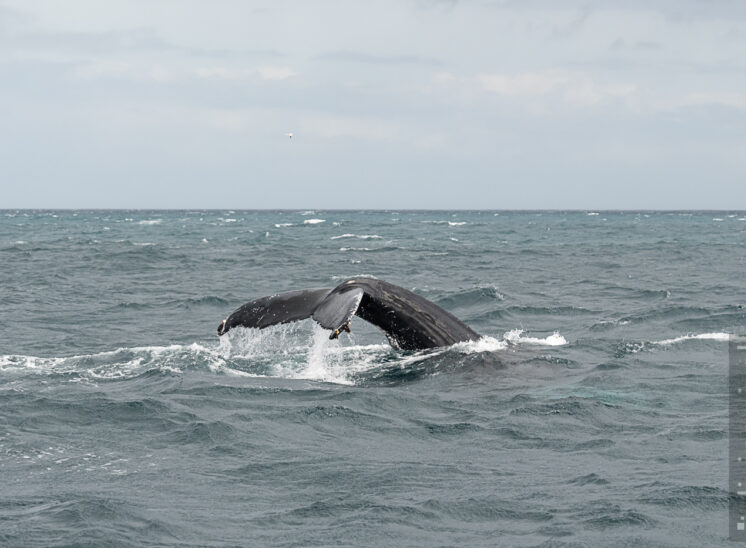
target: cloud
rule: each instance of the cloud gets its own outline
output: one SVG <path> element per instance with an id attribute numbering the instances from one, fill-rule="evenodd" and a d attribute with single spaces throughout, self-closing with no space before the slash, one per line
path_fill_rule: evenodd
<path id="1" fill-rule="evenodd" d="M 393 140 L 399 137 L 401 129 L 398 125 L 382 119 L 361 117 L 346 117 L 327 115 L 308 115 L 302 118 L 300 125 L 300 132 L 314 135 L 324 138 L 335 138 L 344 137 L 373 140 Z"/>
<path id="2" fill-rule="evenodd" d="M 281 80 L 289 78 L 298 74 L 293 69 L 288 67 L 267 66 L 257 67 L 256 71 L 263 80 Z"/>
<path id="3" fill-rule="evenodd" d="M 148 65 L 136 64 L 126 61 L 104 60 L 81 64 L 73 70 L 73 75 L 78 78 L 84 80 L 107 79 L 115 79 L 137 81 L 168 81 L 172 70 L 164 66 L 152 64 Z"/>
<path id="4" fill-rule="evenodd" d="M 559 86 L 567 85 L 570 81 L 568 74 L 560 71 L 549 71 L 542 73 L 535 73 L 529 72 L 512 75 L 490 74 L 483 74 L 477 77 L 481 83 L 485 90 L 502 95 L 520 96 L 525 95 L 543 95 L 550 92 Z"/>
<path id="5" fill-rule="evenodd" d="M 103 78 L 136 81 L 148 81 L 156 83 L 163 83 L 193 79 L 235 81 L 268 80 L 283 80 L 296 75 L 296 71 L 290 67 L 276 66 L 262 66 L 249 68 L 241 67 L 232 67 L 223 65 L 194 67 L 171 63 L 170 64 L 128 61 L 105 60 L 81 64 L 74 71 L 75 76 L 82 79 L 96 79 Z"/>
<path id="6" fill-rule="evenodd" d="M 418 9 L 426 10 L 443 8 L 446 10 L 451 10 L 455 8 L 458 4 L 460 0 L 417 0 L 416 4 L 415 4 Z"/>
<path id="7" fill-rule="evenodd" d="M 194 70 L 194 73 L 198 78 L 239 81 L 245 81 L 254 79 L 258 76 L 261 80 L 283 80 L 291 77 L 297 74 L 295 70 L 289 67 L 279 66 L 262 66 L 254 68 L 247 68 L 220 66 L 211 66 L 207 67 L 201 67 Z"/>
<path id="8" fill-rule="evenodd" d="M 0 44 L 6 52 L 11 51 L 23 54 L 48 54 L 58 57 L 62 52 L 74 56 L 99 57 L 106 54 L 129 54 L 150 53 L 219 58 L 238 58 L 255 57 L 274 58 L 283 57 L 284 53 L 274 49 L 222 48 L 217 49 L 208 47 L 205 42 L 191 46 L 162 39 L 157 28 L 150 26 L 143 26 L 95 31 L 37 29 L 28 24 L 34 20 L 31 16 L 0 6 L 0 30 L 4 30 L 0 35 Z"/>
<path id="9" fill-rule="evenodd" d="M 31 19 L 29 16 L 20 11 L 0 5 L 0 28 L 11 28 L 29 23 Z"/>
<path id="10" fill-rule="evenodd" d="M 619 37 L 609 46 L 609 50 L 623 50 L 628 49 L 632 50 L 645 51 L 649 52 L 663 49 L 663 44 L 657 41 L 643 40 L 639 40 L 629 46 L 623 38 Z"/>
<path id="11" fill-rule="evenodd" d="M 591 7 L 584 5 L 580 7 L 578 12 L 570 22 L 562 26 L 555 26 L 553 33 L 554 38 L 566 38 L 571 36 L 580 31 L 591 14 Z"/>
<path id="12" fill-rule="evenodd" d="M 145 28 L 99 32 L 72 32 L 68 31 L 44 32 L 30 32 L 16 35 L 13 40 L 14 45 L 20 48 L 34 50 L 60 50 L 79 52 L 95 52 L 99 54 L 105 52 L 137 51 L 150 50 L 178 50 L 179 48 L 160 39 L 152 29 Z"/>
<path id="13" fill-rule="evenodd" d="M 742 93 L 728 92 L 698 92 L 688 94 L 671 104 L 672 108 L 677 108 L 694 106 L 713 105 L 746 110 L 746 94 Z"/>
<path id="14" fill-rule="evenodd" d="M 440 65 L 443 63 L 437 59 L 410 55 L 377 55 L 360 52 L 348 51 L 332 51 L 322 53 L 316 56 L 315 59 L 331 61 L 338 61 L 354 63 L 378 64 L 385 65 Z"/>
<path id="15" fill-rule="evenodd" d="M 624 97 L 635 93 L 636 85 L 628 83 L 602 84 L 596 82 L 585 73 L 561 70 L 548 70 L 541 72 L 526 72 L 509 75 L 503 74 L 482 74 L 477 76 L 477 80 L 486 91 L 505 96 L 518 97 L 530 97 L 543 96 L 551 94 L 560 94 L 565 102 L 577 106 L 586 106 L 593 105 L 608 97 Z"/>

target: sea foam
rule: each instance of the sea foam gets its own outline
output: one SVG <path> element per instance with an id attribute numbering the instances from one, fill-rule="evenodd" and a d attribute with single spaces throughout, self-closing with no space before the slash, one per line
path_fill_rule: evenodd
<path id="1" fill-rule="evenodd" d="M 549 346 L 559 346 L 566 345 L 567 341 L 559 332 L 555 331 L 553 334 L 543 338 L 521 336 L 525 331 L 521 329 L 515 329 L 505 333 L 504 338 L 505 340 L 515 344 L 520 343 Z"/>
<path id="2" fill-rule="evenodd" d="M 689 334 L 669 339 L 658 341 L 653 341 L 652 344 L 663 345 L 669 345 L 690 340 L 705 340 L 728 341 L 730 337 L 730 334 L 721 332 L 715 332 L 713 333 L 693 334 Z"/>

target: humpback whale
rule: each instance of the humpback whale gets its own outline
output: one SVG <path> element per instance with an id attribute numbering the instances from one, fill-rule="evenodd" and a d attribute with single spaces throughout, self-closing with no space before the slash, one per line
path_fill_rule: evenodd
<path id="1" fill-rule="evenodd" d="M 219 324 L 217 331 L 221 336 L 233 328 L 239 326 L 262 329 L 274 325 L 292 322 L 311 317 L 324 328 L 331 330 L 330 339 L 337 339 L 342 332 L 350 332 L 350 322 L 355 315 L 383 330 L 394 349 L 415 350 L 447 346 L 460 342 L 479 340 L 481 336 L 450 313 L 428 300 L 404 288 L 375 278 L 357 277 L 346 281 L 334 288 L 322 288 L 291 291 L 260 298 L 247 303 L 237 309 Z"/>

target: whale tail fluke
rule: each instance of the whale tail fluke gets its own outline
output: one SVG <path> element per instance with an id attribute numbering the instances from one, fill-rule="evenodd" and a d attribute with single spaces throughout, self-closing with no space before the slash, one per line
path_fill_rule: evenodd
<path id="1" fill-rule="evenodd" d="M 323 327 L 332 330 L 331 339 L 337 338 L 341 331 L 350 331 L 349 326 L 352 318 L 356 313 L 364 294 L 364 289 L 356 287 L 347 291 L 341 292 L 333 291 L 323 299 L 315 309 L 312 314 L 313 319 Z"/>
<path id="2" fill-rule="evenodd" d="M 260 298 L 245 304 L 235 311 L 218 326 L 218 334 L 222 335 L 234 327 L 264 328 L 269 326 L 301 320 L 311 317 L 323 327 L 332 331 L 329 339 L 336 339 L 342 331 L 349 332 L 352 317 L 356 315 L 383 330 L 392 346 L 404 349 L 414 350 L 446 346 L 459 342 L 478 340 L 481 336 L 451 314 L 428 300 L 404 288 L 373 278 L 357 278 L 346 281 L 333 289 L 324 288 L 295 291 Z"/>
<path id="3" fill-rule="evenodd" d="M 302 320 L 311 316 L 316 308 L 332 290 L 328 288 L 293 291 L 260 298 L 245 304 L 239 308 L 223 321 L 218 328 L 218 334 L 222 335 L 234 327 L 240 326 L 260 329 L 279 324 Z"/>

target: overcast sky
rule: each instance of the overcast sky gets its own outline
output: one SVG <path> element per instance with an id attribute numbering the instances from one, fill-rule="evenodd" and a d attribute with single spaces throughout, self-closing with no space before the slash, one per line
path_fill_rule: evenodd
<path id="1" fill-rule="evenodd" d="M 399 0 L 395 1 L 120 1 L 0 0 L 0 208 L 30 207 L 65 208 L 498 208 L 746 208 L 746 1 L 588 1 Z"/>

